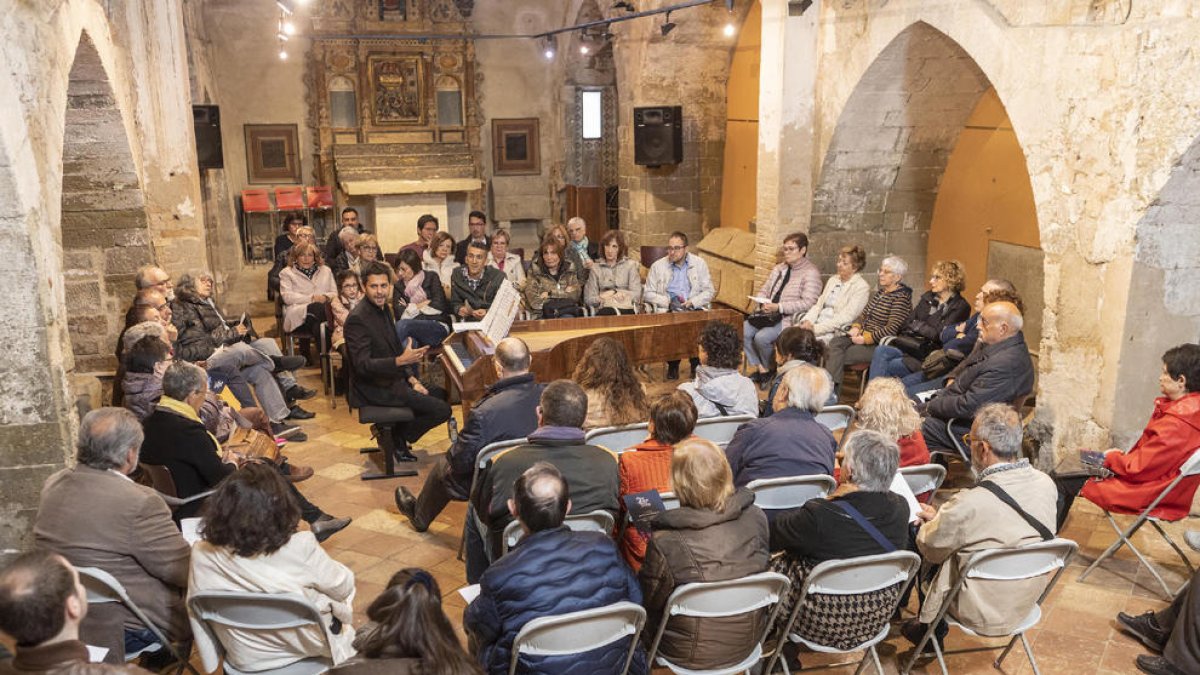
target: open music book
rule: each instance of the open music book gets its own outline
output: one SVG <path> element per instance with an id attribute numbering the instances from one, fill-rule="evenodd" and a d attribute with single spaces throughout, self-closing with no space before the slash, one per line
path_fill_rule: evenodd
<path id="1" fill-rule="evenodd" d="M 480 321 L 455 323 L 453 327 L 455 333 L 476 330 L 481 331 L 493 346 L 508 335 L 521 307 L 521 297 L 519 292 L 509 280 L 505 280 L 501 285 L 491 305 L 484 318 Z"/>

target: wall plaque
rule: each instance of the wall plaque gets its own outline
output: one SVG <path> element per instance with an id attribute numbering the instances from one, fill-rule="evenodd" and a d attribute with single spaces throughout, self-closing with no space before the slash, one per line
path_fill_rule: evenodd
<path id="1" fill-rule="evenodd" d="M 540 173 L 539 131 L 538 118 L 524 119 L 494 119 L 492 129 L 493 153 L 493 171 L 495 175 L 527 175 Z"/>
<path id="2" fill-rule="evenodd" d="M 301 183 L 301 176 L 298 142 L 298 128 L 296 124 L 269 125 L 257 124 L 245 124 L 244 130 L 247 159 L 247 181 L 251 184 Z"/>

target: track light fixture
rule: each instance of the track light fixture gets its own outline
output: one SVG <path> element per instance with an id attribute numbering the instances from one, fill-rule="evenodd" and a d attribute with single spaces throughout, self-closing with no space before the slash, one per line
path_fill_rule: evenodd
<path id="1" fill-rule="evenodd" d="M 675 23 L 671 21 L 671 13 L 667 11 L 665 22 L 662 24 L 661 29 L 662 36 L 667 36 L 671 31 L 675 29 L 676 25 Z"/>
<path id="2" fill-rule="evenodd" d="M 283 12 L 287 15 L 291 15 L 294 13 L 294 9 L 291 3 L 287 0 L 276 0 L 276 4 L 280 9 Z"/>
<path id="3" fill-rule="evenodd" d="M 546 60 L 553 60 L 556 54 L 556 44 L 555 39 L 551 36 L 545 36 L 543 44 L 543 55 Z"/>

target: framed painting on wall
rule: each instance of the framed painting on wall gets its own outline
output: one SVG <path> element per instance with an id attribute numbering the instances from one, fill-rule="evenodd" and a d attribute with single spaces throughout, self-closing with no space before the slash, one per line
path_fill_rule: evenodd
<path id="1" fill-rule="evenodd" d="M 245 124 L 244 130 L 247 160 L 247 176 L 249 184 L 273 184 L 286 183 L 299 184 L 301 180 L 301 172 L 298 142 L 298 128 L 296 124 Z"/>
<path id="2" fill-rule="evenodd" d="M 494 119 L 492 127 L 493 155 L 493 167 L 495 175 L 527 175 L 540 173 L 539 137 L 539 122 L 537 118 L 524 118 L 522 119 Z"/>
<path id="3" fill-rule="evenodd" d="M 372 122 L 377 126 L 410 124 L 422 126 L 425 122 L 426 94 L 424 83 L 424 68 L 421 56 L 417 54 L 397 55 L 372 54 L 368 57 L 369 83 L 371 88 Z"/>

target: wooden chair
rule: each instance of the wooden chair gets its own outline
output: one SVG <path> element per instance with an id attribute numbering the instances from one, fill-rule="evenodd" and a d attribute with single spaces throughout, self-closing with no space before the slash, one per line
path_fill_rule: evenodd
<path id="1" fill-rule="evenodd" d="M 640 258 L 642 266 L 647 268 L 651 267 L 653 263 L 667 255 L 668 247 L 664 246 L 642 246 L 640 249 Z"/>

